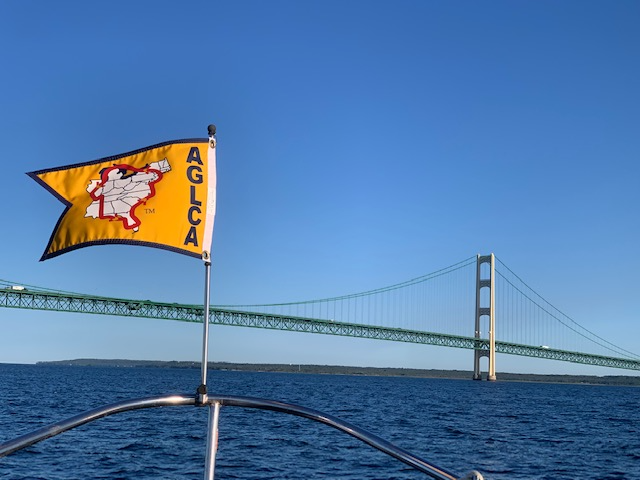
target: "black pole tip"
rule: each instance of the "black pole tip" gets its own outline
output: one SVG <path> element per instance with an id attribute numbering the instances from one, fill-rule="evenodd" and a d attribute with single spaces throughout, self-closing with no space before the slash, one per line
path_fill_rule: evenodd
<path id="1" fill-rule="evenodd" d="M 212 124 L 208 126 L 208 133 L 211 137 L 212 136 L 216 134 L 216 126 Z"/>

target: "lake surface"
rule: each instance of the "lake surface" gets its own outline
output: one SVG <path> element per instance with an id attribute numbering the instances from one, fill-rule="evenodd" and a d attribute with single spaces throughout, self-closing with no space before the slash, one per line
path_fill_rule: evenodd
<path id="1" fill-rule="evenodd" d="M 331 414 L 365 429 L 459 476 L 475 468 L 488 479 L 630 479 L 640 477 L 640 388 L 625 387 L 468 381 L 413 378 L 209 371 L 210 394 L 253 396 L 293 403 Z M 0 478 L 5 479 L 203 479 L 203 471 L 208 409 L 192 407 L 167 407 L 115 415 L 52 438 L 0 460 Z M 223 406 L 220 418 L 220 440 L 216 466 L 216 479 L 418 479 L 429 478 L 351 437 L 324 425 L 279 413 Z M 192 393 L 200 382 L 199 369 L 82 367 L 0 364 L 0 442 L 81 412 L 119 400 L 174 393 Z"/>

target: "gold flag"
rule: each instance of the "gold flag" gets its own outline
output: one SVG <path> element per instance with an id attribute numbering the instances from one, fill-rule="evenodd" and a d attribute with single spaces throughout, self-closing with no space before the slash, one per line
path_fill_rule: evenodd
<path id="1" fill-rule="evenodd" d="M 156 247 L 209 260 L 216 198 L 215 138 L 177 140 L 147 147 L 131 152 L 88 162 L 27 173 L 66 205 L 41 259 L 45 260 L 79 248 L 94 245 L 120 243 Z"/>

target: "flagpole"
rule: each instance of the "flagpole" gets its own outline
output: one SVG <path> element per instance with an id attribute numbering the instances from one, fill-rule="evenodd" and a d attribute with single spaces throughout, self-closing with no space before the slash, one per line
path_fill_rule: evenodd
<path id="1" fill-rule="evenodd" d="M 197 404 L 204 405 L 208 402 L 207 385 L 208 351 L 210 311 L 210 283 L 211 257 L 209 251 L 205 249 L 202 254 L 205 268 L 205 286 L 204 297 L 203 330 L 202 360 L 201 369 L 201 384 L 197 390 Z M 205 463 L 204 480 L 213 480 L 214 478 L 218 433 L 218 421 L 220 408 L 220 404 L 216 401 L 215 405 L 209 405 L 209 414 Z M 215 168 L 215 153 L 216 141 L 215 137 L 216 129 L 215 125 L 209 125 L 208 129 L 209 137 L 209 150 L 207 170 L 211 173 L 211 168 Z M 208 198 L 207 212 L 212 214 L 215 209 L 215 198 Z M 212 223 L 209 230 L 205 226 L 205 237 L 211 234 Z M 205 244 L 210 244 L 210 235 L 209 238 L 204 240 Z M 211 216 L 208 220 L 212 220 Z"/>
<path id="2" fill-rule="evenodd" d="M 210 274 L 211 266 L 210 255 L 208 251 L 203 251 L 202 257 L 204 262 L 205 270 L 204 308 L 203 315 L 203 339 L 202 352 L 201 375 L 201 383 L 197 390 L 197 399 L 200 404 L 206 403 L 207 399 L 207 379 L 208 357 L 209 324 L 210 316 Z M 216 142 L 215 136 L 216 132 L 216 125 L 209 125 L 208 129 L 210 148 L 215 150 Z M 214 156 L 213 162 L 216 161 Z"/>
<path id="3" fill-rule="evenodd" d="M 205 405 L 208 399 L 206 383 L 208 358 L 208 342 L 210 295 L 210 273 L 211 261 L 205 261 L 205 304 L 204 317 L 202 365 L 201 369 L 202 373 L 202 382 L 198 390 L 198 395 L 197 400 L 200 405 Z M 208 411 L 209 418 L 208 423 L 205 462 L 204 480 L 214 480 L 215 464 L 217 447 L 218 431 L 218 422 L 220 406 L 216 401 L 215 405 L 210 405 Z"/>

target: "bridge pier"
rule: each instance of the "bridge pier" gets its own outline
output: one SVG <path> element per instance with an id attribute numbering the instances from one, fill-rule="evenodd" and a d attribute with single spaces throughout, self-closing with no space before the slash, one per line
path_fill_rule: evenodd
<path id="1" fill-rule="evenodd" d="M 473 380 L 482 380 L 482 375 L 480 365 L 480 358 L 487 356 L 489 361 L 487 381 L 496 381 L 495 362 L 495 258 L 493 253 L 485 256 L 477 255 L 476 297 L 475 334 L 476 344 L 474 352 L 474 369 Z M 481 317 L 489 316 L 488 345 L 488 350 L 486 347 L 486 342 L 481 342 Z M 482 306 L 481 293 L 483 288 L 489 288 L 488 306 Z M 489 264 L 489 278 L 482 278 L 481 265 L 485 263 Z"/>

